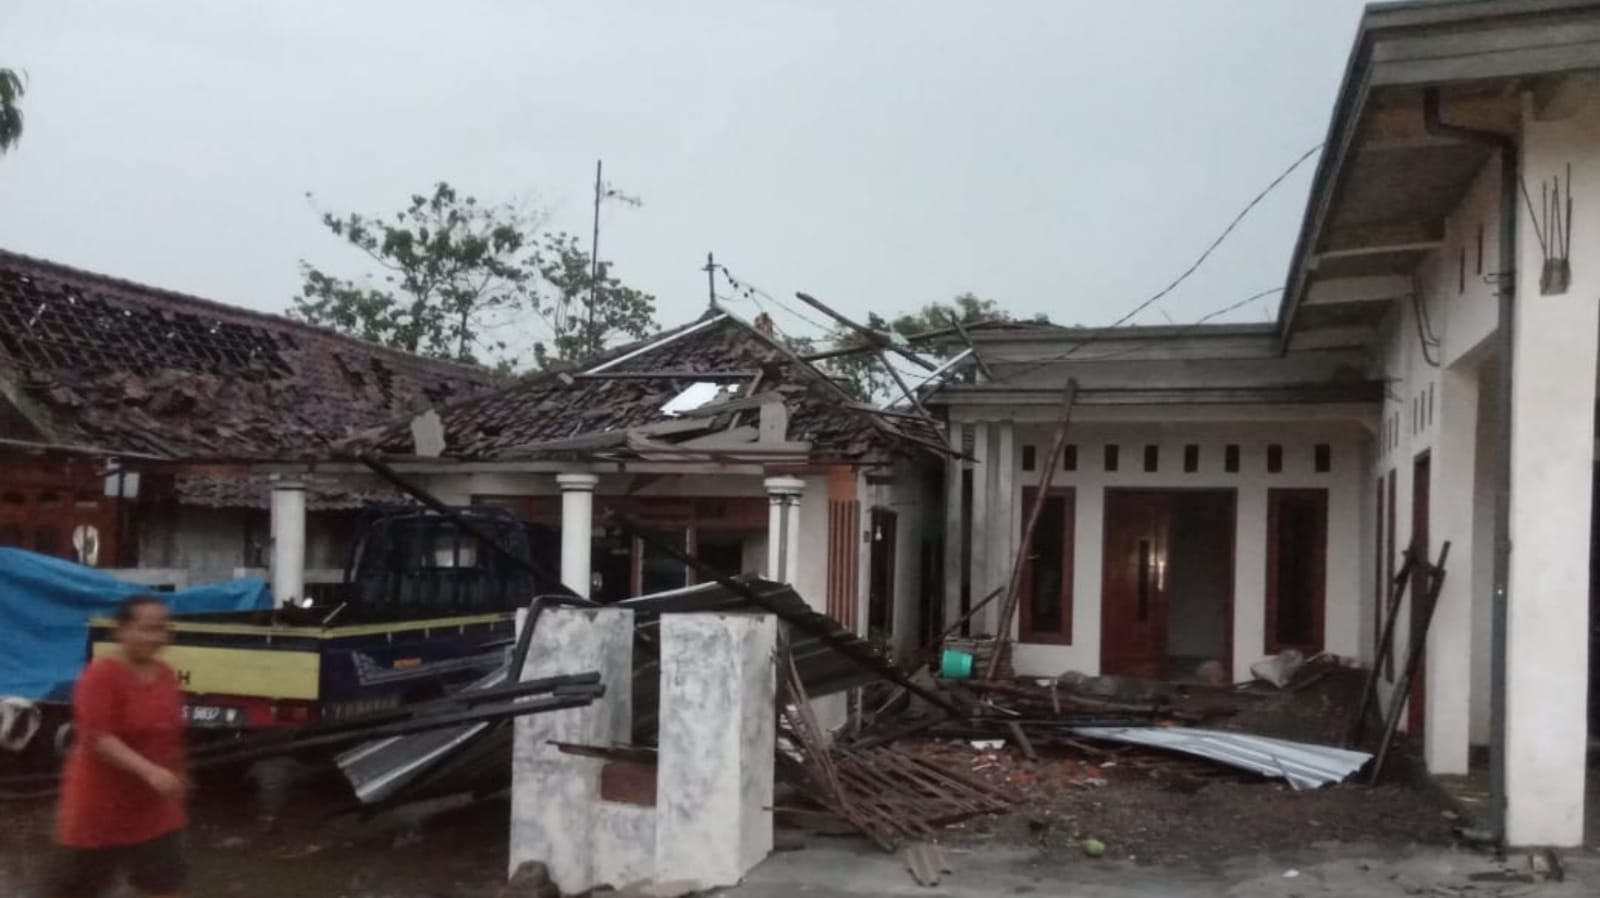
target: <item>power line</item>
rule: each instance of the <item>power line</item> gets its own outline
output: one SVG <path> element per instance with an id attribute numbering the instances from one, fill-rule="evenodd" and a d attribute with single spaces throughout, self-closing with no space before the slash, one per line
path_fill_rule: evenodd
<path id="1" fill-rule="evenodd" d="M 784 311 L 826 334 L 831 333 L 832 329 L 754 285 L 736 278 L 724 264 L 717 266 L 730 285 L 736 290 L 759 305 L 758 297 L 763 298 Z"/>
<path id="2" fill-rule="evenodd" d="M 1222 315 L 1235 311 L 1263 298 L 1283 292 L 1284 287 L 1274 287 L 1256 293 L 1207 314 L 1193 322 L 1182 326 L 1174 333 L 1158 341 L 1150 341 L 1141 345 L 1129 347 L 1079 359 L 1079 361 L 1097 361 L 1117 357 L 1150 348 L 1161 342 L 1181 338 L 1201 326 Z"/>
<path id="3" fill-rule="evenodd" d="M 1052 363 L 1065 360 L 1073 354 L 1100 339 L 1108 331 L 1123 325 L 1143 311 L 1167 296 L 1190 277 L 1232 233 L 1246 216 L 1303 164 L 1324 146 L 1320 142 L 1304 152 L 1270 182 L 1241 209 L 1221 232 L 1205 249 L 1190 266 L 1166 286 L 1138 304 L 1107 327 L 1096 331 L 1055 357 L 1045 360 L 1018 373 L 1026 373 Z"/>

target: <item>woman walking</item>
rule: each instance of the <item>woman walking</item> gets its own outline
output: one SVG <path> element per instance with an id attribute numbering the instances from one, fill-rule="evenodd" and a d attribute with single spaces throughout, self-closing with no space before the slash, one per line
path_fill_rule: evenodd
<path id="1" fill-rule="evenodd" d="M 186 823 L 184 727 L 179 680 L 173 670 L 156 657 L 169 638 L 168 610 L 161 599 L 146 594 L 122 600 L 115 615 L 119 653 L 93 660 L 78 681 L 73 694 L 75 741 L 65 767 L 56 828 L 57 854 L 46 891 L 48 898 L 96 898 L 110 889 L 123 874 L 134 888 L 153 898 L 176 898 L 183 888 L 186 871 L 180 839 Z"/>

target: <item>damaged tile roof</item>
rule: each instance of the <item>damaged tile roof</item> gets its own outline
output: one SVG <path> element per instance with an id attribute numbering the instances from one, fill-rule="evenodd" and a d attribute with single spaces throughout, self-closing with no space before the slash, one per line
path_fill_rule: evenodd
<path id="1" fill-rule="evenodd" d="M 425 408 L 488 390 L 497 382 L 488 372 L 392 350 L 298 322 L 0 251 L 0 413 L 0 437 L 164 459 L 256 460 L 323 455 L 327 444 Z"/>
<path id="2" fill-rule="evenodd" d="M 534 375 L 493 393 L 463 400 L 438 409 L 444 435 L 444 457 L 475 460 L 542 459 L 678 459 L 743 457 L 744 450 L 760 453 L 761 405 L 781 401 L 787 428 L 777 439 L 809 461 L 855 461 L 872 457 L 942 450 L 942 435 L 932 422 L 881 412 L 857 402 L 821 373 L 754 327 L 726 313 L 713 311 L 694 323 L 619 352 L 580 373 Z M 358 438 L 353 445 L 391 456 L 416 455 L 411 423 L 401 423 Z"/>

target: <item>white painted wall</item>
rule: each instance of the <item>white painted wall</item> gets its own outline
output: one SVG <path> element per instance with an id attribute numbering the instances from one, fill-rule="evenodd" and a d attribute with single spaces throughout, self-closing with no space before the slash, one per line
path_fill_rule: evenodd
<path id="1" fill-rule="evenodd" d="M 1587 229 L 1600 215 L 1600 96 L 1591 96 L 1572 117 L 1546 122 L 1525 114 L 1522 148 L 1523 179 L 1534 197 L 1541 181 L 1573 168 L 1573 283 L 1565 295 L 1540 294 L 1541 251 L 1525 208 L 1519 211 L 1516 350 L 1513 375 L 1513 461 L 1508 696 L 1508 836 L 1516 844 L 1575 844 L 1581 836 L 1587 716 L 1589 534 L 1600 277 L 1594 270 Z M 1392 383 L 1376 459 L 1365 489 L 1390 470 L 1398 471 L 1397 551 L 1410 541 L 1412 464 L 1421 452 L 1433 452 L 1430 527 L 1434 555 L 1445 538 L 1454 542 L 1444 589 L 1428 639 L 1425 757 L 1435 773 L 1465 770 L 1468 745 L 1490 739 L 1489 712 L 1496 365 L 1491 352 L 1497 312 L 1493 284 L 1484 281 L 1497 267 L 1498 160 L 1491 160 L 1446 224 L 1444 244 L 1420 265 L 1416 282 L 1438 348 L 1425 353 L 1417 335 L 1417 312 L 1407 301 L 1394 304 L 1374 368 Z M 1402 609 L 1397 644 L 1408 640 L 1409 609 Z M 1481 229 L 1483 263 L 1480 275 L 1478 246 Z M 1363 528 L 1374 526 L 1370 507 Z"/>
<path id="2" fill-rule="evenodd" d="M 269 539 L 266 510 L 219 509 L 180 505 L 172 512 L 144 515 L 138 526 L 138 566 L 187 570 L 191 586 L 231 579 L 236 569 L 254 567 L 265 562 Z M 307 516 L 306 569 L 342 569 L 346 563 L 351 533 L 351 513 L 310 511 Z"/>
<path id="3" fill-rule="evenodd" d="M 1234 575 L 1233 676 L 1247 679 L 1249 665 L 1265 654 L 1264 622 L 1268 492 L 1270 488 L 1326 488 L 1329 492 L 1329 526 L 1324 645 L 1332 653 L 1353 656 L 1359 651 L 1361 610 L 1359 488 L 1364 472 L 1365 430 L 1344 422 L 1187 421 L 1180 424 L 1092 423 L 1072 426 L 1070 441 L 1077 446 L 1078 471 L 1057 471 L 1052 484 L 1076 489 L 1073 621 L 1073 642 L 1068 646 L 1018 643 L 1013 662 L 1023 675 L 1054 676 L 1068 670 L 1095 672 L 1100 670 L 1104 495 L 1107 488 L 1224 489 L 1236 492 L 1236 550 Z M 1023 472 L 1020 457 L 1023 446 L 1034 445 L 1041 465 L 1047 455 L 1052 431 L 1048 426 L 1016 424 L 1016 474 L 1009 499 L 1013 512 L 1005 522 L 991 519 L 987 526 L 1008 528 L 1012 546 L 1021 541 L 1022 488 L 1038 483 L 1039 471 Z M 1190 475 L 1182 471 L 1184 445 L 1200 445 L 1200 470 Z M 1266 473 L 1266 446 L 1283 445 L 1284 463 L 1281 473 Z M 1332 454 L 1329 473 L 1314 471 L 1314 445 L 1328 443 Z M 1104 446 L 1110 442 L 1121 446 L 1119 471 L 1104 471 Z M 1240 445 L 1240 471 L 1224 472 L 1224 447 L 1231 443 Z M 1143 472 L 1143 446 L 1159 445 L 1159 471 Z"/>

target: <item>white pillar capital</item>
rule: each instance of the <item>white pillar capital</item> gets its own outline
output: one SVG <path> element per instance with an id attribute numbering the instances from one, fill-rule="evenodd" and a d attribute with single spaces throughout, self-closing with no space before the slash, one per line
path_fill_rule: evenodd
<path id="1" fill-rule="evenodd" d="M 799 496 L 803 494 L 806 485 L 803 479 L 790 476 L 775 476 L 764 479 L 764 486 L 768 495 L 773 497 L 784 496 Z"/>
<path id="2" fill-rule="evenodd" d="M 556 476 L 558 487 L 564 492 L 593 492 L 599 481 L 598 475 L 587 473 L 563 473 Z"/>

